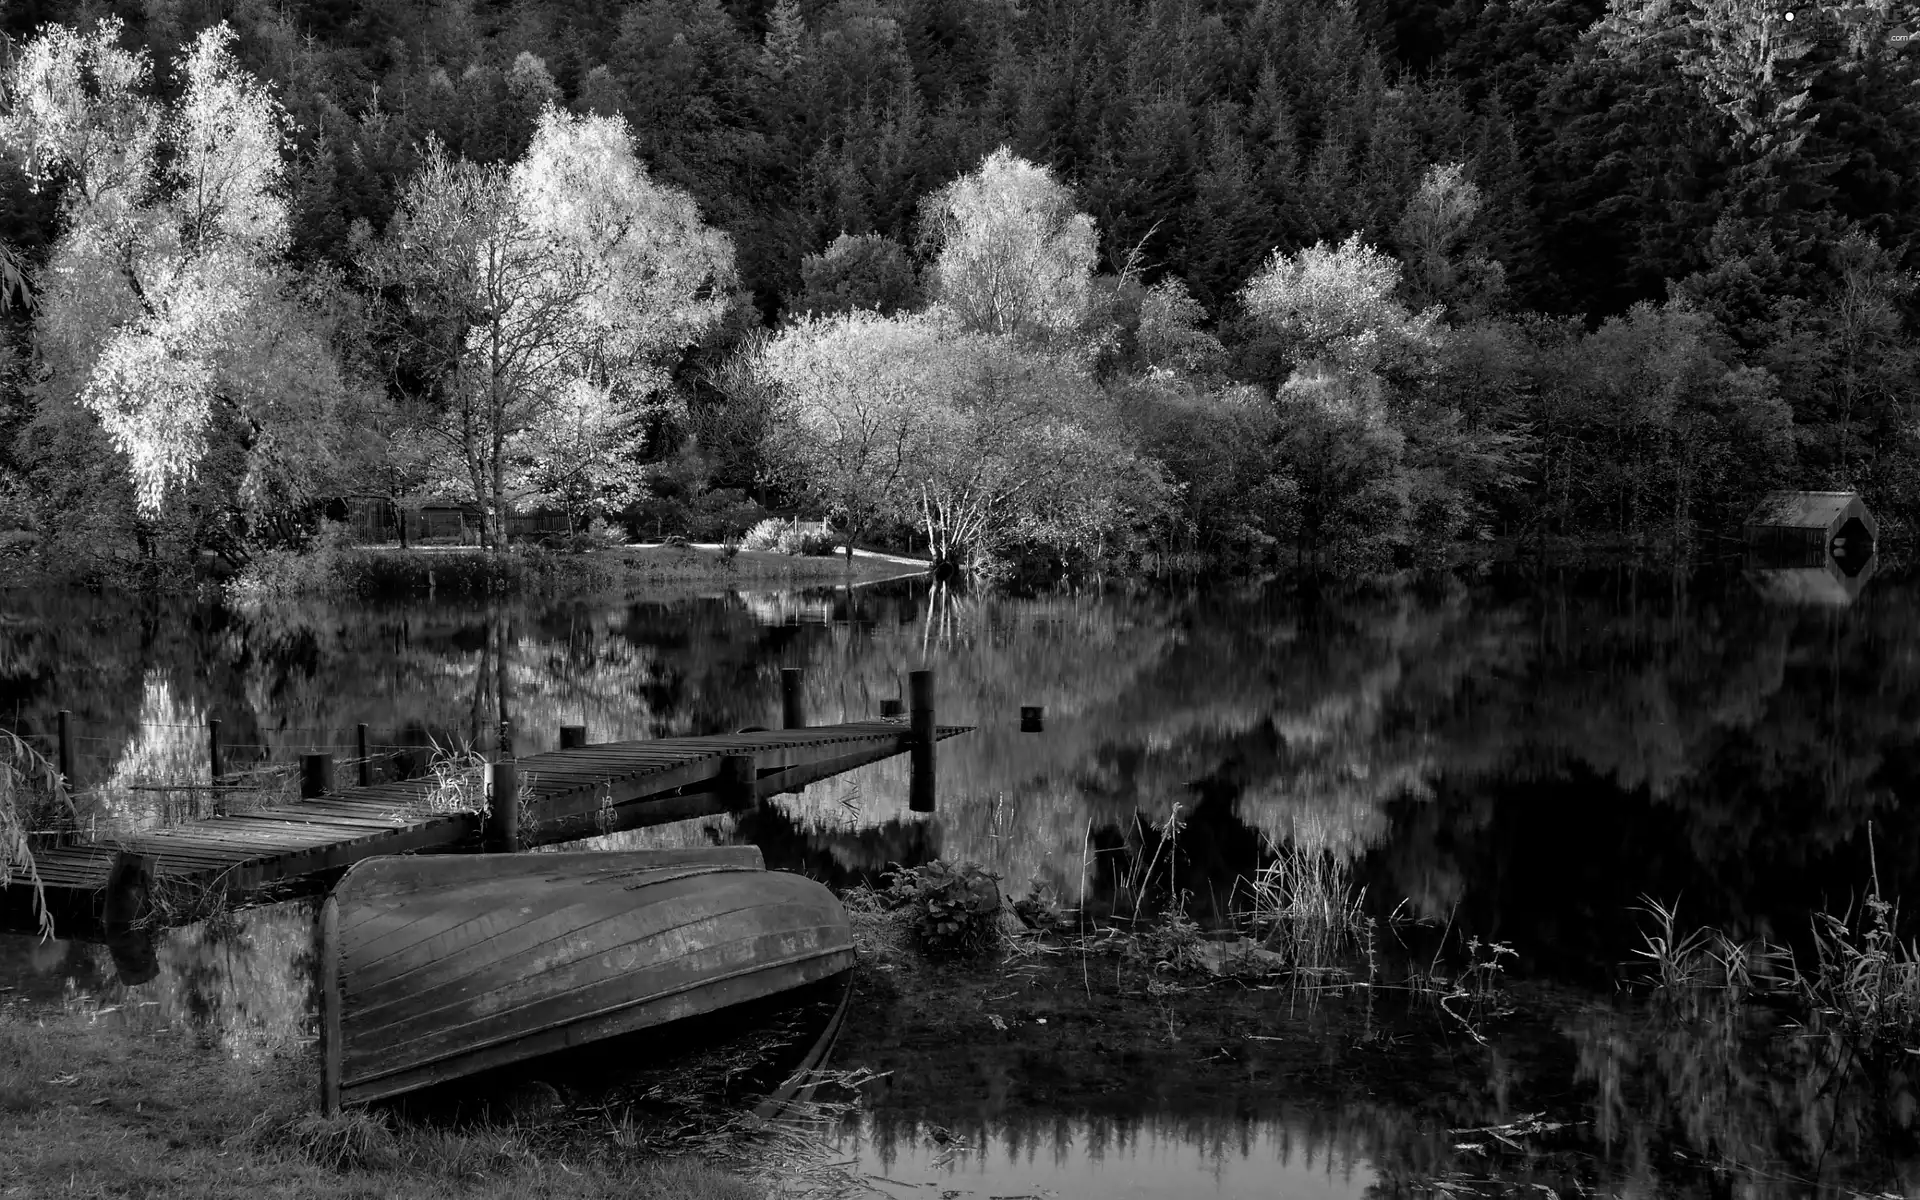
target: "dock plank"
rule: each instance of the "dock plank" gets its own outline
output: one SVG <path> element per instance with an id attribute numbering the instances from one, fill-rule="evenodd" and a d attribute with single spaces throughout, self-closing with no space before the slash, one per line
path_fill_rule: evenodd
<path id="1" fill-rule="evenodd" d="M 151 857 L 156 877 L 239 892 L 341 869 L 368 857 L 475 848 L 481 819 L 475 813 L 426 810 L 431 782 L 405 779 L 362 788 L 344 787 L 312 800 L 289 801 L 114 837 L 100 843 L 43 848 L 35 858 L 49 902 L 86 912 L 106 883 L 117 853 L 125 850 Z M 902 721 L 857 721 L 839 725 L 598 743 L 516 759 L 531 809 L 522 818 L 522 841 L 530 846 L 732 811 L 743 798 L 720 787 L 721 762 L 730 756 L 751 755 L 761 779 L 752 792 L 759 798 L 908 751 L 910 728 Z M 970 727 L 939 726 L 936 741 L 958 736 Z M 11 885 L 28 878 L 17 866 L 0 877 Z"/>

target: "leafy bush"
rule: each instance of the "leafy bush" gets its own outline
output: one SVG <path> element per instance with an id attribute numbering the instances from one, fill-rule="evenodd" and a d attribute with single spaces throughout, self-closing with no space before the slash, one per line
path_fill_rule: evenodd
<path id="1" fill-rule="evenodd" d="M 823 556 L 833 554 L 838 548 L 838 539 L 830 529 L 793 526 L 786 530 L 779 538 L 775 548 L 785 554 L 800 556 Z"/>
<path id="2" fill-rule="evenodd" d="M 1000 877 L 971 862 L 956 866 L 938 860 L 920 867 L 895 869 L 886 876 L 888 886 L 883 895 L 890 908 L 909 911 L 923 948 L 931 954 L 974 953 L 998 941 L 1001 896 L 997 883 Z"/>
<path id="3" fill-rule="evenodd" d="M 805 526 L 779 518 L 768 518 L 757 523 L 750 529 L 740 543 L 742 549 L 756 551 L 775 552 L 799 556 L 821 556 L 833 554 L 839 547 L 839 539 L 831 529 L 809 525 Z"/>
<path id="4" fill-rule="evenodd" d="M 781 518 L 771 517 L 760 521 L 750 528 L 739 543 L 741 549 L 751 551 L 771 551 L 775 549 L 781 537 L 789 528 L 789 523 Z"/>

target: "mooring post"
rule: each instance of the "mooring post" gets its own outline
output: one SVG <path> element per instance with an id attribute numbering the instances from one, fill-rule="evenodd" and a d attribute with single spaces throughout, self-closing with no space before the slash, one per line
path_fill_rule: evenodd
<path id="1" fill-rule="evenodd" d="M 492 852 L 513 853 L 520 849 L 519 816 L 519 798 L 517 780 L 517 763 L 509 759 L 495 762 L 491 766 L 492 789 L 487 819 L 487 849 Z"/>
<path id="2" fill-rule="evenodd" d="M 300 795 L 302 799 L 316 799 L 334 791 L 334 760 L 332 754 L 312 753 L 300 755 L 301 773 Z"/>
<path id="3" fill-rule="evenodd" d="M 909 807 L 914 812 L 935 812 L 935 723 L 933 674 L 929 669 L 909 672 L 910 710 L 910 774 Z"/>
<path id="4" fill-rule="evenodd" d="M 806 725 L 803 698 L 804 670 L 800 668 L 782 668 L 781 674 L 783 729 L 803 729 Z"/>
<path id="5" fill-rule="evenodd" d="M 1042 706 L 1029 705 L 1021 707 L 1020 731 L 1024 733 L 1039 733 L 1044 732 L 1044 710 Z"/>
<path id="6" fill-rule="evenodd" d="M 356 728 L 356 746 L 358 762 L 358 785 L 362 788 L 372 787 L 372 765 L 369 750 L 369 731 L 367 723 L 359 723 Z"/>
<path id="7" fill-rule="evenodd" d="M 563 750 L 583 748 L 586 744 L 587 727 L 583 725 L 564 725 L 559 728 L 559 748 Z"/>
<path id="8" fill-rule="evenodd" d="M 739 809 L 752 806 L 756 802 L 755 786 L 758 775 L 756 759 L 751 755 L 728 755 L 721 758 L 717 787 L 728 808 Z"/>
<path id="9" fill-rule="evenodd" d="M 74 762 L 70 710 L 61 709 L 57 715 L 57 761 L 58 768 L 68 789 L 72 790 L 75 786 L 74 771 Z"/>

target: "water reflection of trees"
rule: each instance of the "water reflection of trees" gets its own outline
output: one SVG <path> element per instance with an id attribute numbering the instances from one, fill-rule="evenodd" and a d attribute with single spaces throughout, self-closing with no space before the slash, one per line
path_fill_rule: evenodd
<path id="1" fill-rule="evenodd" d="M 930 820 L 906 812 L 906 761 L 865 768 L 780 802 L 787 821 L 846 871 L 877 871 L 894 855 L 937 852 L 987 861 L 1019 892 L 1036 881 L 1077 899 L 1090 847 L 1211 804 L 1256 833 L 1366 859 L 1372 895 L 1515 940 L 1525 954 L 1556 940 L 1588 957 L 1618 952 L 1638 892 L 1685 897 L 1691 915 L 1740 935 L 1796 936 L 1809 905 L 1844 903 L 1869 818 L 1892 846 L 1916 831 L 1891 799 L 1912 781 L 1920 723 L 1914 588 L 1879 578 L 1848 611 L 1769 608 L 1737 580 L 1676 581 L 1624 572 L 1543 578 L 1514 575 L 1321 589 L 1243 586 L 1124 594 L 1066 590 L 1023 598 L 958 594 L 914 584 L 784 595 L 367 608 L 281 604 L 246 610 L 76 593 L 10 596 L 0 626 L 0 680 L 21 729 L 49 734 L 59 707 L 76 712 L 86 780 L 202 770 L 205 718 L 219 717 L 233 759 L 349 745 L 359 721 L 385 746 L 493 737 L 503 713 L 523 754 L 555 745 L 559 725 L 585 722 L 596 740 L 702 733 L 777 722 L 779 668 L 806 666 L 808 713 L 818 723 L 870 716 L 922 665 L 938 670 L 941 719 L 980 727 L 939 750 L 940 811 Z M 1194 843 L 1185 887 L 1219 892 L 1234 861 Z M 1047 707 L 1045 734 L 1017 732 L 1021 704 Z"/>

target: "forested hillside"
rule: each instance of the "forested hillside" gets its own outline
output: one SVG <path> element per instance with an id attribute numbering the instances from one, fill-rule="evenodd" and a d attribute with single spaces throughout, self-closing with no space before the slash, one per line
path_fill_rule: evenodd
<path id="1" fill-rule="evenodd" d="M 473 504 L 499 542 L 506 507 L 556 506 L 576 525 L 735 536 L 767 507 L 830 517 L 865 541 L 931 550 L 954 568 L 1368 567 L 1434 561 L 1491 539 L 1637 551 L 1667 561 L 1725 552 L 1743 514 L 1768 486 L 1863 488 L 1898 549 L 1920 522 L 1914 273 L 1920 266 L 1920 53 L 1913 4 L 1722 0 L 1147 0 L 761 0 L 29 3 L 12 0 L 5 77 L 6 519 L 53 561 L 104 573 L 212 547 L 237 562 L 313 540 L 343 494 Z"/>

